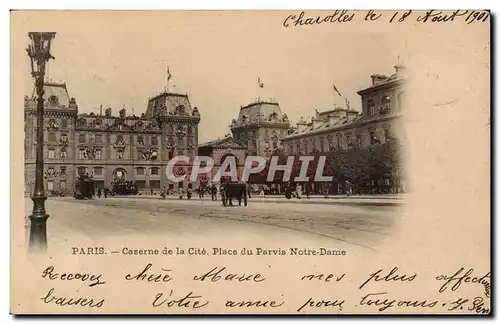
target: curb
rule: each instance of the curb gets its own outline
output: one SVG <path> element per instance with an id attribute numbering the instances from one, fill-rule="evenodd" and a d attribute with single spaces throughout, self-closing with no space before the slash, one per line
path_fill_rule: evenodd
<path id="1" fill-rule="evenodd" d="M 402 206 L 406 204 L 406 200 L 399 198 L 394 199 L 391 201 L 386 201 L 390 199 L 374 199 L 378 201 L 363 201 L 362 200 L 345 201 L 347 200 L 340 201 L 339 202 L 340 198 L 334 199 L 328 199 L 319 201 L 315 201 L 307 200 L 307 198 L 298 200 L 299 199 L 277 199 L 269 198 L 268 200 L 264 198 L 265 199 L 249 199 L 247 204 L 258 203 L 273 203 L 310 204 L 337 205 L 367 207 L 389 207 Z M 174 200 L 180 200 L 177 198 L 171 198 L 163 199 L 160 197 L 149 197 L 145 196 L 138 199 L 144 199 L 165 201 Z M 116 198 L 121 199 L 128 198 L 128 196 L 115 196 L 110 198 Z M 199 199 L 193 199 L 192 202 L 198 201 L 202 201 Z M 206 199 L 203 201 L 211 201 L 211 199 Z M 188 201 L 186 198 L 182 200 Z M 219 198 L 218 202 L 221 204 Z M 369 198 L 364 198 L 366 200 Z"/>

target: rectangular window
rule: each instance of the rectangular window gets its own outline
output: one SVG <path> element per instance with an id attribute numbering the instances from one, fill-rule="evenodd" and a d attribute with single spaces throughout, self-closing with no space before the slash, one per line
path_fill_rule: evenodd
<path id="1" fill-rule="evenodd" d="M 137 175 L 139 176 L 143 176 L 144 174 L 144 168 L 137 168 L 136 171 L 137 171 Z"/>
<path id="2" fill-rule="evenodd" d="M 85 143 L 86 141 L 86 135 L 82 133 L 80 134 L 79 135 L 79 143 Z"/>
<path id="3" fill-rule="evenodd" d="M 136 183 L 137 189 L 145 189 L 146 185 L 146 184 L 145 180 L 137 180 Z"/>
<path id="4" fill-rule="evenodd" d="M 182 137 L 179 137 L 178 140 L 178 144 L 179 146 L 183 146 L 184 142 Z"/>
<path id="5" fill-rule="evenodd" d="M 142 135 L 139 135 L 137 138 L 137 144 L 140 145 L 144 145 L 144 140 Z"/>
<path id="6" fill-rule="evenodd" d="M 361 147 L 362 145 L 362 137 L 361 135 L 357 135 L 356 138 L 356 142 L 358 147 Z"/>
<path id="7" fill-rule="evenodd" d="M 96 167 L 94 170 L 94 175 L 99 176 L 103 175 L 103 168 L 101 167 Z"/>
<path id="8" fill-rule="evenodd" d="M 95 159 L 101 159 L 102 157 L 102 151 L 99 149 L 98 148 L 95 152 Z"/>
<path id="9" fill-rule="evenodd" d="M 150 188 L 153 189 L 161 189 L 160 184 L 160 180 L 151 180 L 150 183 Z"/>
<path id="10" fill-rule="evenodd" d="M 156 136 L 152 136 L 151 141 L 151 145 L 158 145 L 158 137 Z"/>
<path id="11" fill-rule="evenodd" d="M 67 128 L 68 126 L 68 120 L 66 119 L 62 119 L 61 122 L 61 128 Z"/>
<path id="12" fill-rule="evenodd" d="M 64 192 L 65 190 L 66 192 L 66 180 L 61 180 L 59 184 L 60 191 Z"/>
<path id="13" fill-rule="evenodd" d="M 159 169 L 157 168 L 151 168 L 151 175 L 158 175 L 159 173 Z"/>
<path id="14" fill-rule="evenodd" d="M 153 150 L 151 154 L 151 159 L 152 161 L 156 161 L 158 158 L 158 152 L 155 150 Z"/>
<path id="15" fill-rule="evenodd" d="M 55 157 L 55 150 L 52 148 L 48 150 L 48 158 L 50 159 L 54 159 Z"/>
<path id="16" fill-rule="evenodd" d="M 86 151 L 84 149 L 80 149 L 79 152 L 79 159 L 85 159 L 86 157 Z"/>
<path id="17" fill-rule="evenodd" d="M 98 144 L 102 144 L 102 135 L 100 134 L 96 134 L 95 137 L 95 143 Z"/>
<path id="18" fill-rule="evenodd" d="M 52 180 L 48 180 L 50 181 L 47 181 L 47 189 L 49 192 L 54 190 L 54 182 Z"/>
<path id="19" fill-rule="evenodd" d="M 48 135 L 48 142 L 55 142 L 56 140 L 56 134 L 52 132 L 51 131 Z"/>
<path id="20" fill-rule="evenodd" d="M 118 151 L 116 152 L 117 158 L 118 159 L 123 159 L 123 151 Z"/>
<path id="21" fill-rule="evenodd" d="M 66 175 L 66 166 L 61 166 L 60 169 L 60 174 L 62 175 Z"/>
<path id="22" fill-rule="evenodd" d="M 188 126 L 187 130 L 187 134 L 190 135 L 192 135 L 193 131 L 192 133 L 192 127 L 190 126 Z"/>

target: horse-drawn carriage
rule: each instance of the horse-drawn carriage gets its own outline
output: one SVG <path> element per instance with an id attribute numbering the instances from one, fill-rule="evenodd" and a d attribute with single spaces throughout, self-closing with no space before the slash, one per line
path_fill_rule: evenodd
<path id="1" fill-rule="evenodd" d="M 243 183 L 232 182 L 228 182 L 222 185 L 221 196 L 222 202 L 224 207 L 229 206 L 233 206 L 233 199 L 237 200 L 240 207 L 242 202 L 246 208 L 247 204 L 247 195 L 248 197 L 247 190 L 248 190 L 247 185 Z"/>
<path id="2" fill-rule="evenodd" d="M 82 175 L 76 180 L 74 194 L 74 198 L 82 200 L 83 199 L 92 199 L 94 192 L 94 180 L 87 175 Z"/>

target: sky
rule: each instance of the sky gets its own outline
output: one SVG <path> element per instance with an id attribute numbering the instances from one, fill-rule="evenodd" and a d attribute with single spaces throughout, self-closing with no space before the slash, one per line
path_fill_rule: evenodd
<path id="1" fill-rule="evenodd" d="M 202 117 L 199 127 L 199 143 L 223 137 L 228 132 L 232 118 L 237 118 L 240 107 L 248 104 L 258 98 L 276 100 L 294 124 L 301 117 L 311 118 L 315 110 L 322 111 L 332 109 L 334 102 L 344 105 L 344 99 L 333 96 L 333 84 L 349 102 L 354 110 L 362 110 L 358 91 L 371 85 L 370 75 L 374 73 L 391 74 L 400 54 L 387 34 L 364 25 L 363 29 L 331 24 L 316 26 L 284 28 L 282 22 L 291 12 L 153 12 L 133 15 L 125 12 L 103 13 L 55 14 L 48 27 L 57 32 L 52 48 L 54 59 L 49 62 L 47 78 L 55 82 L 66 82 L 69 95 L 76 98 L 80 112 L 98 112 L 101 104 L 103 108 L 112 107 L 114 116 L 124 106 L 128 114 L 145 112 L 148 98 L 160 93 L 166 86 L 167 65 L 172 76 L 169 85 L 169 91 L 189 94 L 191 106 L 197 106 Z M 29 58 L 20 46 L 19 55 L 26 55 L 23 74 L 26 94 L 31 94 L 34 82 L 30 77 Z M 257 86 L 259 77 L 265 87 Z M 29 42 L 27 35 L 23 47 L 28 46 Z"/>

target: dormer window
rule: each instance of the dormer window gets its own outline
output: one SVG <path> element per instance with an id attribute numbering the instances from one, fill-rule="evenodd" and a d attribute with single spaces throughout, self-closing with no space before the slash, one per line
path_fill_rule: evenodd
<path id="1" fill-rule="evenodd" d="M 184 115 L 185 113 L 185 107 L 182 105 L 181 105 L 177 107 L 175 113 L 179 115 Z"/>
<path id="2" fill-rule="evenodd" d="M 57 104 L 58 102 L 58 97 L 54 95 L 51 95 L 48 99 L 49 103 L 52 104 Z"/>

